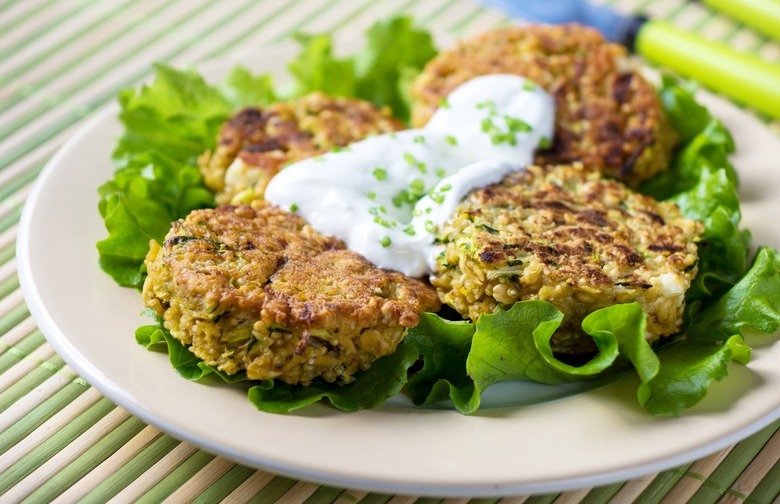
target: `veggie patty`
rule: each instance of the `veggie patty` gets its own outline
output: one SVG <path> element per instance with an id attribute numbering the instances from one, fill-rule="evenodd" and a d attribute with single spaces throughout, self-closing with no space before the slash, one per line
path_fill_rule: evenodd
<path id="1" fill-rule="evenodd" d="M 337 147 L 342 147 L 373 134 L 386 133 L 403 129 L 403 124 L 391 116 L 390 112 L 363 100 L 332 97 L 318 91 L 291 101 L 274 103 L 265 107 L 248 107 L 239 111 L 224 124 L 220 131 L 215 152 L 206 151 L 200 158 L 199 163 L 206 185 L 215 192 L 217 204 L 246 203 L 263 198 L 264 190 L 271 178 L 287 164 L 320 154 Z"/>
<path id="2" fill-rule="evenodd" d="M 421 312 L 437 310 L 440 306 L 435 291 L 426 284 L 398 273 L 377 268 L 358 254 L 346 249 L 341 241 L 319 233 L 297 216 L 260 201 L 251 206 L 222 206 L 215 209 L 197 210 L 175 223 L 161 246 L 153 241 L 146 262 L 148 274 L 143 291 L 144 303 L 160 315 L 171 334 L 207 363 L 229 374 L 245 370 L 249 379 L 278 379 L 287 383 L 307 385 L 317 376 L 329 382 L 349 383 L 357 371 L 365 370 L 378 358 L 393 352 L 409 327 L 417 326 Z"/>
<path id="3" fill-rule="evenodd" d="M 668 168 L 677 135 L 669 124 L 655 90 L 632 66 L 624 49 L 616 44 L 607 43 L 597 31 L 576 24 L 514 26 L 490 31 L 459 43 L 451 50 L 443 51 L 428 63 L 413 85 L 413 125 L 418 126 L 425 124 L 446 96 L 463 82 L 480 75 L 502 73 L 521 75 L 535 82 L 555 97 L 556 106 L 556 133 L 550 149 L 539 151 L 536 160 L 538 164 L 564 164 L 579 161 L 589 168 L 595 169 L 635 185 Z"/>

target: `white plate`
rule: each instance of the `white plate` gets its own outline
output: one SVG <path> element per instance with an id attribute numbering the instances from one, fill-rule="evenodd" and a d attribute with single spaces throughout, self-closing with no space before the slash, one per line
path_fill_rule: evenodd
<path id="1" fill-rule="evenodd" d="M 119 287 L 99 269 L 95 243 L 106 235 L 97 210 L 96 188 L 113 174 L 109 156 L 120 130 L 114 106 L 110 106 L 82 128 L 46 166 L 25 206 L 18 237 L 19 272 L 23 291 L 35 320 L 54 348 L 77 372 L 106 396 L 150 424 L 206 450 L 271 472 L 332 485 L 395 493 L 453 496 L 494 496 L 557 491 L 606 484 L 666 469 L 699 458 L 744 438 L 780 417 L 780 342 L 774 337 L 749 337 L 755 353 L 749 366 L 731 365 L 729 378 L 714 385 L 706 399 L 679 419 L 655 418 L 640 409 L 635 398 L 637 382 L 633 377 L 560 399 L 519 406 L 489 409 L 466 417 L 451 410 L 414 408 L 397 399 L 376 410 L 347 414 L 319 405 L 287 416 L 260 413 L 249 403 L 242 388 L 191 383 L 175 375 L 164 354 L 148 352 L 134 342 L 134 328 L 149 322 L 139 315 L 143 307 L 138 291 Z M 780 173 L 775 166 L 780 156 L 780 140 L 755 119 L 721 100 L 704 97 L 711 110 L 732 128 L 740 151 L 734 160 L 742 177 L 744 223 L 753 230 L 756 243 L 780 247 L 780 197 Z M 289 46 L 236 58 L 256 69 L 278 73 L 294 54 Z M 234 60 L 207 70 L 215 76 L 232 67 Z"/>

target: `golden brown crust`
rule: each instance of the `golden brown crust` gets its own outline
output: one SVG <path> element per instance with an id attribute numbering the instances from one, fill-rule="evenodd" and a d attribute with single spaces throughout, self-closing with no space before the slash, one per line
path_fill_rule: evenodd
<path id="1" fill-rule="evenodd" d="M 635 193 L 619 182 L 605 179 L 578 166 L 534 167 L 508 175 L 501 183 L 472 192 L 458 207 L 455 214 L 440 231 L 439 238 L 445 244 L 432 280 L 443 302 L 453 307 L 466 317 L 476 320 L 481 313 L 492 313 L 499 305 L 510 305 L 518 300 L 541 299 L 549 301 L 563 312 L 566 329 L 575 336 L 558 335 L 553 341 L 554 349 L 563 352 L 578 352 L 592 349 L 589 340 L 578 336 L 579 324 L 588 313 L 605 306 L 638 301 L 648 315 L 647 332 L 651 340 L 678 332 L 681 323 L 685 292 L 696 273 L 697 255 L 696 241 L 703 230 L 702 224 L 683 217 L 675 205 Z"/>
<path id="2" fill-rule="evenodd" d="M 336 147 L 342 147 L 373 134 L 380 134 L 400 130 L 405 126 L 390 115 L 389 111 L 362 100 L 330 97 L 318 91 L 293 101 L 276 103 L 263 107 L 250 107 L 240 110 L 224 124 L 218 136 L 217 147 L 213 153 L 207 152 L 198 160 L 207 186 L 217 193 L 217 204 L 249 202 L 255 199 L 262 199 L 265 188 L 272 177 L 280 171 L 286 164 L 324 153 Z"/>
<path id="3" fill-rule="evenodd" d="M 211 210 L 197 210 L 175 224 L 161 247 L 154 243 L 147 259 L 148 275 L 143 292 L 146 305 L 162 316 L 172 335 L 189 346 L 197 356 L 231 374 L 245 369 L 250 379 L 278 378 L 289 383 L 308 383 L 318 375 L 330 381 L 349 382 L 354 373 L 369 366 L 375 359 L 393 352 L 408 328 L 417 325 L 421 312 L 439 309 L 439 302 L 433 289 L 425 283 L 398 273 L 377 268 L 357 253 L 347 250 L 341 241 L 318 233 L 301 218 L 258 201 L 254 206 L 224 206 Z"/>
<path id="4" fill-rule="evenodd" d="M 476 76 L 497 73 L 517 74 L 529 78 L 553 95 L 556 103 L 556 129 L 554 142 L 549 150 L 538 152 L 537 164 L 582 162 L 586 167 L 596 169 L 634 185 L 667 168 L 676 137 L 669 125 L 653 86 L 630 67 L 625 50 L 616 44 L 606 43 L 597 31 L 574 24 L 514 26 L 495 30 L 461 42 L 452 50 L 442 52 L 428 64 L 413 85 L 413 126 L 423 126 L 444 98 L 459 85 Z"/>

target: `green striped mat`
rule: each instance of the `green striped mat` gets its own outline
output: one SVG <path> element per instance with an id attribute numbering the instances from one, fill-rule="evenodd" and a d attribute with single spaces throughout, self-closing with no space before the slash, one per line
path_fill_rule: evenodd
<path id="1" fill-rule="evenodd" d="M 298 30 L 313 32 L 336 30 L 361 32 L 379 18 L 403 12 L 436 31 L 458 36 L 475 33 L 507 22 L 502 16 L 468 0 L 229 0 L 0 0 L 0 502 L 192 502 L 421 503 L 458 502 L 491 503 L 621 503 L 626 502 L 771 503 L 780 495 L 780 421 L 743 441 L 688 465 L 622 483 L 556 494 L 485 499 L 447 499 L 384 495 L 297 481 L 241 466 L 178 441 L 117 408 L 73 372 L 49 346 L 31 318 L 20 291 L 16 268 L 15 243 L 21 208 L 33 182 L 48 158 L 80 125 L 83 118 L 113 99 L 118 89 L 133 84 L 148 74 L 152 60 L 179 65 L 214 58 L 244 46 L 260 45 L 283 39 Z M 780 63 L 780 45 L 698 3 L 679 0 L 613 0 L 606 2 L 623 11 L 642 11 Z M 761 118 L 780 134 L 780 123 Z"/>

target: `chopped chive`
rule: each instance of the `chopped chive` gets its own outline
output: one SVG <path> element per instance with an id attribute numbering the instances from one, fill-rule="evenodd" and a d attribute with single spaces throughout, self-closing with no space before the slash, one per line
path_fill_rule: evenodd
<path id="1" fill-rule="evenodd" d="M 410 187 L 413 191 L 419 192 L 423 192 L 425 189 L 425 182 L 421 179 L 416 179 L 411 182 Z"/>
<path id="2" fill-rule="evenodd" d="M 368 199 L 372 200 L 372 201 L 376 199 L 376 193 L 374 192 L 369 192 L 367 195 Z"/>
<path id="3" fill-rule="evenodd" d="M 442 168 L 438 168 L 437 170 L 436 168 L 435 174 L 440 178 L 444 178 L 446 175 L 446 170 Z"/>
<path id="4" fill-rule="evenodd" d="M 413 236 L 417 235 L 416 234 L 416 232 L 413 226 L 411 225 L 409 225 L 403 229 L 403 232 L 408 235 Z"/>
<path id="5" fill-rule="evenodd" d="M 440 102 L 439 106 L 442 108 L 449 109 L 451 106 L 447 98 L 448 97 L 443 97 Z"/>
<path id="6" fill-rule="evenodd" d="M 380 167 L 376 167 L 373 171 L 373 175 L 377 180 L 382 181 L 386 180 L 388 175 L 386 169 Z"/>
<path id="7" fill-rule="evenodd" d="M 448 135 L 445 137 L 445 141 L 451 145 L 457 145 L 457 139 L 452 135 Z"/>
<path id="8" fill-rule="evenodd" d="M 403 155 L 404 159 L 409 165 L 414 167 L 418 169 L 423 174 L 427 173 L 427 169 L 426 164 L 415 159 L 413 155 L 406 151 Z"/>
<path id="9" fill-rule="evenodd" d="M 290 205 L 290 212 L 297 212 L 297 211 L 299 208 L 299 206 L 295 203 L 294 203 Z"/>
<path id="10" fill-rule="evenodd" d="M 373 222 L 387 228 L 395 227 L 398 225 L 397 221 L 384 219 L 383 217 L 376 215 Z"/>
<path id="11" fill-rule="evenodd" d="M 436 232 L 435 227 L 432 221 L 430 220 L 426 220 L 424 224 L 425 225 L 425 229 L 427 232 L 432 234 Z"/>
<path id="12" fill-rule="evenodd" d="M 532 131 L 532 126 L 526 122 L 518 118 L 505 115 L 503 117 L 507 130 L 503 130 L 493 122 L 493 117 L 497 117 L 495 110 L 491 110 L 489 116 L 481 120 L 481 131 L 489 135 L 493 144 L 507 143 L 514 146 L 517 142 L 516 135 L 519 133 Z"/>
<path id="13" fill-rule="evenodd" d="M 452 189 L 452 185 L 450 184 L 445 184 L 440 188 L 440 192 L 446 192 Z"/>
<path id="14" fill-rule="evenodd" d="M 492 100 L 487 100 L 487 101 L 479 103 L 476 106 L 477 109 L 486 109 L 492 114 L 496 113 L 495 112 L 495 108 L 496 106 L 494 101 Z"/>
<path id="15" fill-rule="evenodd" d="M 491 234 L 498 234 L 499 232 L 498 230 L 489 226 L 485 224 L 479 224 L 478 226 L 486 231 Z"/>
<path id="16" fill-rule="evenodd" d="M 536 85 L 533 81 L 525 80 L 523 84 L 522 88 L 528 91 L 532 91 L 536 90 Z"/>
<path id="17" fill-rule="evenodd" d="M 380 241 L 379 243 L 384 247 L 386 247 L 390 246 L 391 242 L 391 240 L 389 236 L 384 236 Z"/>
<path id="18" fill-rule="evenodd" d="M 425 143 L 425 137 L 421 135 L 418 135 L 414 137 L 413 140 L 415 143 Z"/>
<path id="19" fill-rule="evenodd" d="M 409 198 L 409 193 L 405 190 L 400 190 L 399 193 L 392 197 L 392 201 L 393 205 L 397 208 L 402 208 L 403 204 L 407 202 Z"/>
<path id="20" fill-rule="evenodd" d="M 418 202 L 425 194 L 425 182 L 421 179 L 414 179 L 410 184 L 408 189 L 402 189 L 397 194 L 392 197 L 392 201 L 395 207 L 400 208 L 405 204 L 412 206 Z"/>
<path id="21" fill-rule="evenodd" d="M 551 139 L 545 136 L 540 139 L 539 144 L 539 148 L 542 149 L 548 149 L 552 146 L 552 142 Z"/>
<path id="22" fill-rule="evenodd" d="M 532 131 L 533 128 L 526 122 L 518 118 L 509 116 L 503 116 L 509 129 L 510 133 L 525 132 Z"/>

